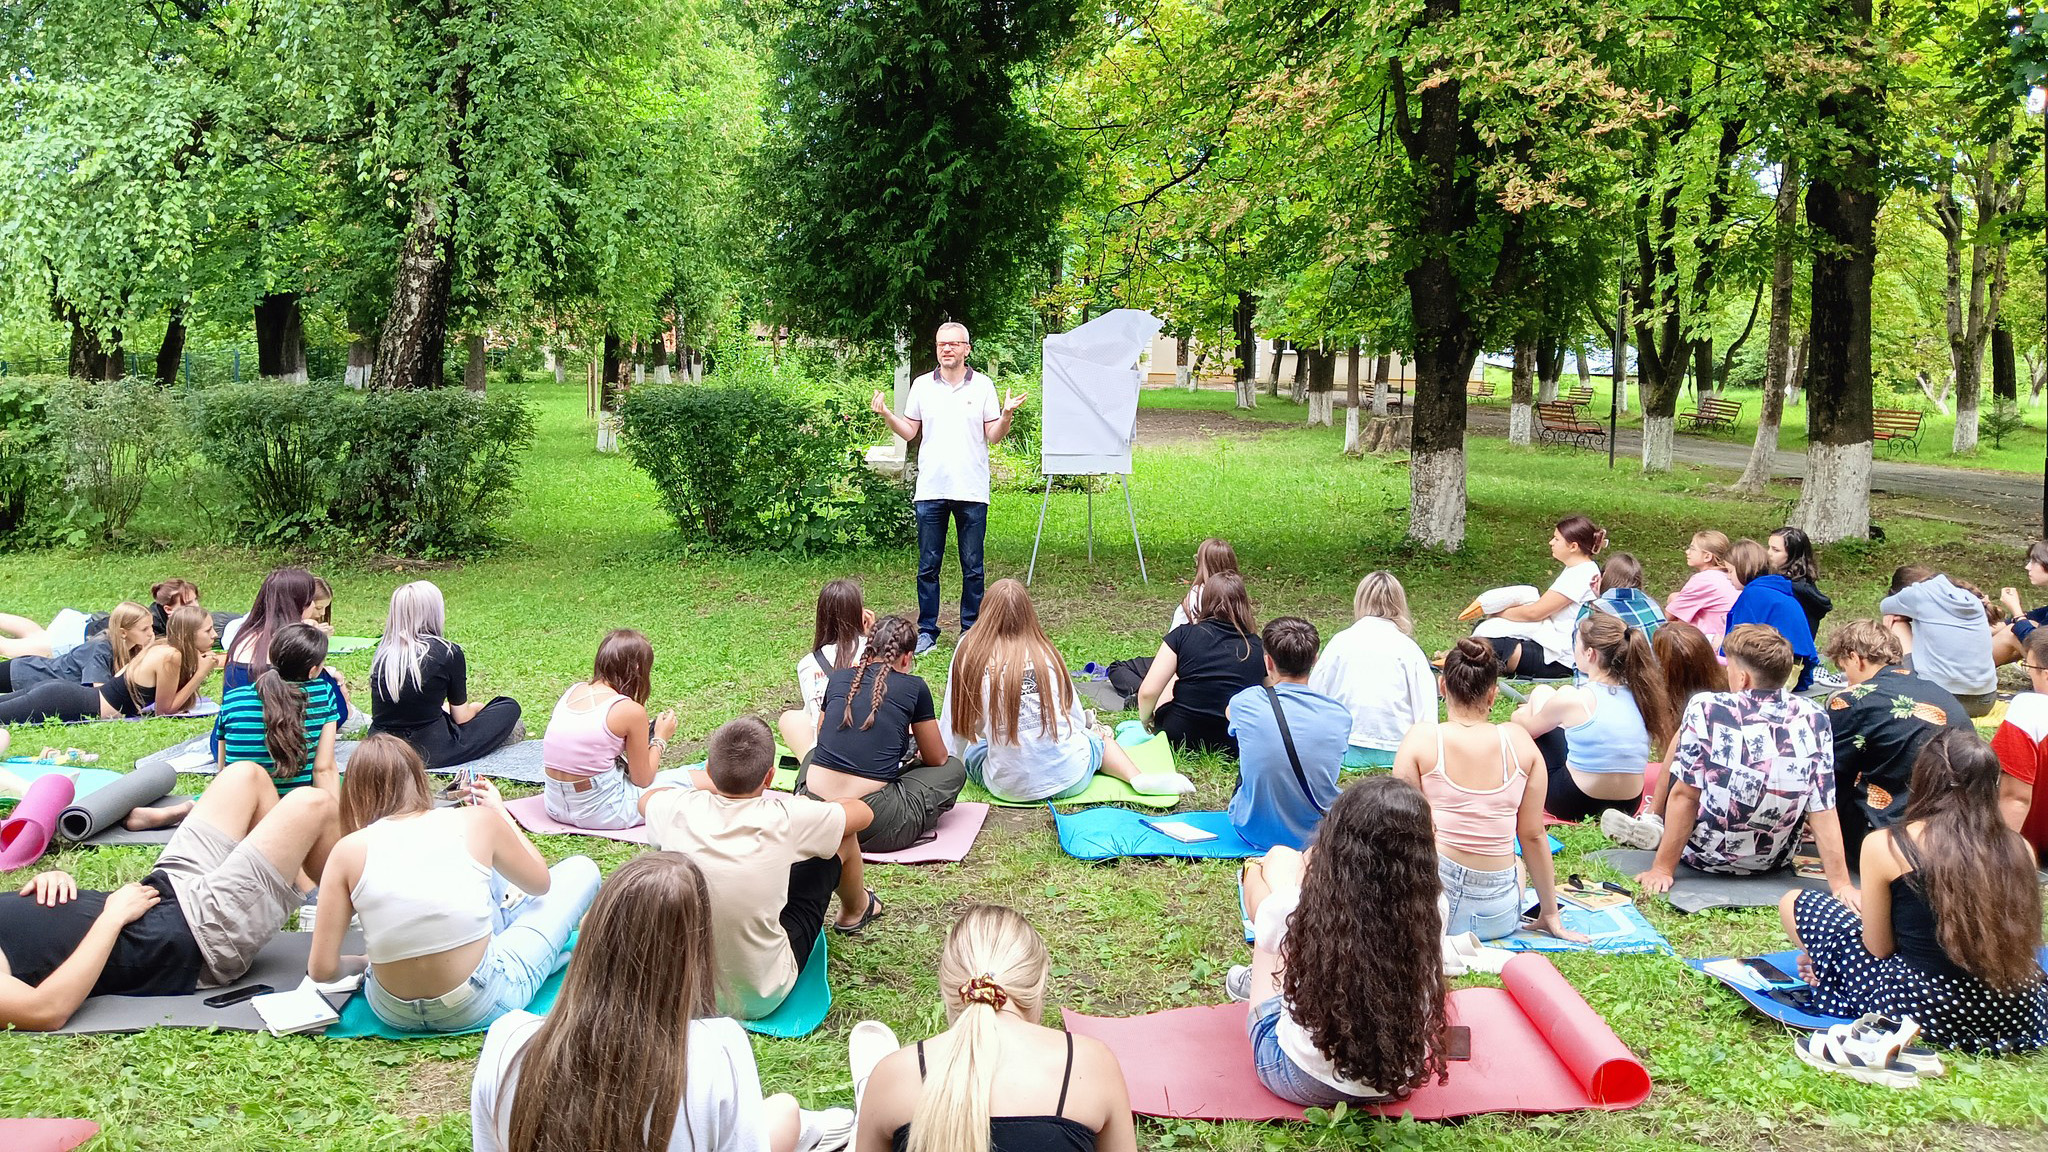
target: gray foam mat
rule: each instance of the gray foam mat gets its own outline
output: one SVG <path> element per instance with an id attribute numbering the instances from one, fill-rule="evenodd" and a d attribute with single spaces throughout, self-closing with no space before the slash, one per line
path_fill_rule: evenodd
<path id="1" fill-rule="evenodd" d="M 1680 864 L 1674 871 L 1674 883 L 1668 895 L 1671 905 L 1680 912 L 1691 913 L 1716 908 L 1774 907 L 1787 891 L 1804 888 L 1825 892 L 1829 887 L 1824 879 L 1802 877 L 1791 867 L 1764 874 L 1740 876 L 1705 873 Z M 1650 868 L 1656 853 L 1648 850 L 1616 848 L 1588 853 L 1590 857 L 1602 860 L 1627 877 Z"/>
<path id="2" fill-rule="evenodd" d="M 226 988 L 204 989 L 186 995 L 146 997 L 90 996 L 57 1034 L 129 1033 L 156 1027 L 216 1028 L 224 1030 L 254 1032 L 263 1030 L 262 1020 L 248 1001 L 224 1008 L 208 1008 L 203 1001 L 224 991 L 265 983 L 277 991 L 290 991 L 305 978 L 312 933 L 281 932 L 260 950 L 248 973 Z M 351 931 L 343 943 L 343 955 L 363 953 L 360 931 Z"/>
<path id="3" fill-rule="evenodd" d="M 545 779 L 541 753 L 543 741 L 531 738 L 520 743 L 506 746 L 466 765 L 476 775 L 540 785 Z M 137 768 L 168 763 L 179 772 L 211 776 L 217 769 L 211 757 L 194 765 L 181 767 L 170 762 L 190 752 L 207 753 L 209 734 L 203 733 L 137 761 Z M 360 742 L 353 740 L 341 740 L 336 743 L 337 766 L 345 771 L 348 759 Z M 453 775 L 454 768 L 433 770 L 439 775 Z"/>

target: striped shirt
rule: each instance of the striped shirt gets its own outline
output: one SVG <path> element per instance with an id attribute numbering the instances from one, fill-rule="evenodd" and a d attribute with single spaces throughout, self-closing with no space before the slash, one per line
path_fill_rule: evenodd
<path id="1" fill-rule="evenodd" d="M 332 682 L 324 678 L 298 684 L 306 692 L 305 731 L 307 747 L 306 761 L 297 775 L 278 779 L 266 743 L 262 701 L 254 685 L 239 686 L 226 693 L 214 727 L 215 739 L 223 754 L 222 763 L 249 761 L 271 771 L 280 795 L 311 783 L 314 756 L 324 725 L 340 723 L 341 715 L 340 697 Z"/>

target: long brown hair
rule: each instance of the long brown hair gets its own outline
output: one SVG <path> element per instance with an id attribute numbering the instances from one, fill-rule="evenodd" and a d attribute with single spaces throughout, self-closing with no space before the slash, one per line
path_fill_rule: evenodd
<path id="1" fill-rule="evenodd" d="M 835 670 L 853 666 L 863 637 L 864 603 L 862 590 L 858 582 L 849 578 L 838 578 L 823 585 L 817 600 L 814 624 L 813 649 L 821 654 L 825 648 L 831 647 L 834 653 L 831 666 L 821 666 L 819 670 L 824 676 Z"/>
<path id="2" fill-rule="evenodd" d="M 1006 1005 L 1015 1004 L 1025 1019 L 1036 1024 L 1041 1018 L 1050 959 L 1043 939 L 1018 912 L 1004 906 L 978 905 L 967 908 L 948 934 L 939 962 L 938 979 L 949 1023 L 947 1047 L 940 1062 L 925 1079 L 909 1125 L 907 1152 L 985 1152 L 989 1147 L 990 1098 L 1000 1073 L 997 1017 Z"/>
<path id="3" fill-rule="evenodd" d="M 2030 845 L 2003 821 L 1999 808 L 2002 772 L 1997 757 L 1988 744 L 1971 731 L 1943 727 L 1924 743 L 1914 763 L 1907 807 L 1889 839 L 1895 853 L 1908 866 L 1934 917 L 1941 948 L 1957 965 L 2000 992 L 2016 992 L 2041 978 L 2036 953 L 2042 942 L 2042 904 Z"/>
<path id="4" fill-rule="evenodd" d="M 1057 736 L 1061 719 L 1071 711 L 1075 692 L 1064 662 L 1040 625 L 1027 590 L 1021 582 L 1005 578 L 989 587 L 974 628 L 963 637 L 954 658 L 950 682 L 953 734 L 968 740 L 977 739 L 985 720 L 990 743 L 1018 744 L 1022 735 L 1017 729 L 1027 670 L 1039 701 L 1041 737 Z"/>
<path id="5" fill-rule="evenodd" d="M 1180 606 L 1182 611 L 1191 621 L 1197 618 L 1196 604 L 1201 598 L 1202 586 L 1210 576 L 1225 572 L 1236 574 L 1240 572 L 1239 562 L 1232 545 L 1226 539 L 1205 538 L 1197 548 L 1195 572 L 1188 591 Z"/>
<path id="6" fill-rule="evenodd" d="M 651 670 L 655 657 L 651 644 L 643 633 L 633 629 L 617 629 L 608 633 L 601 642 L 594 659 L 591 680 L 603 682 L 616 692 L 644 706 L 651 694 Z"/>
<path id="7" fill-rule="evenodd" d="M 1663 673 L 1649 642 L 1641 630 L 1626 624 L 1617 617 L 1595 611 L 1579 622 L 1579 640 L 1595 652 L 1601 666 L 1632 694 L 1649 734 L 1653 751 L 1666 748 L 1677 727 L 1677 715 Z"/>
<path id="8" fill-rule="evenodd" d="M 1652 640 L 1653 653 L 1663 674 L 1668 698 L 1675 713 L 1681 713 L 1694 696 L 1706 692 L 1726 692 L 1728 688 L 1726 670 L 1716 657 L 1713 645 L 1697 627 L 1679 620 L 1669 620 L 1659 626 Z"/>
<path id="9" fill-rule="evenodd" d="M 1250 641 L 1259 631 L 1243 581 L 1235 571 L 1213 574 L 1202 585 L 1201 604 L 1192 621 L 1217 620 L 1229 626 L 1244 639 L 1247 659 L 1250 652 Z"/>
<path id="10" fill-rule="evenodd" d="M 205 654 L 205 649 L 199 638 L 200 631 L 212 621 L 209 612 L 195 604 L 178 607 L 171 612 L 166 625 L 165 643 L 176 653 L 179 663 L 174 679 L 180 684 L 194 674 Z M 159 689 L 163 687 L 160 674 Z"/>
<path id="11" fill-rule="evenodd" d="M 500 1116 L 505 1096 L 512 1097 L 502 1145 L 508 1152 L 658 1152 L 670 1146 L 687 1088 L 690 1023 L 716 1015 L 716 971 L 708 887 L 698 866 L 683 852 L 644 853 L 623 864 L 606 880 L 581 923 L 579 942 L 556 1005 L 504 1074 L 500 1087 Z"/>
<path id="12" fill-rule="evenodd" d="M 299 775 L 311 753 L 305 729 L 308 700 L 304 685 L 327 656 L 328 638 L 324 632 L 310 623 L 299 622 L 276 630 L 268 648 L 266 665 L 253 684 L 262 706 L 266 749 L 272 761 L 273 778 L 284 780 Z"/>
<path id="13" fill-rule="evenodd" d="M 434 805 L 433 793 L 420 754 L 403 739 L 389 733 L 373 733 L 367 736 L 351 755 L 341 789 L 339 820 L 343 834 L 351 833 L 387 817 L 409 815 L 430 811 Z"/>
<path id="14" fill-rule="evenodd" d="M 1281 985 L 1293 1016 L 1341 1077 L 1402 1096 L 1434 1077 L 1441 1083 L 1447 1075 L 1445 1043 L 1448 1021 L 1439 943 L 1442 925 L 1437 905 L 1441 889 L 1434 832 L 1427 803 L 1418 789 L 1389 775 L 1364 779 L 1342 791 L 1319 827 L 1297 907 L 1288 920 Z"/>
<path id="15" fill-rule="evenodd" d="M 916 640 L 916 627 L 900 616 L 887 616 L 878 620 L 867 638 L 865 649 L 848 691 L 844 711 L 837 727 L 844 729 L 852 725 L 854 702 L 872 671 L 867 717 L 858 727 L 863 731 L 871 729 L 886 692 L 889 671 L 902 656 L 912 651 Z"/>

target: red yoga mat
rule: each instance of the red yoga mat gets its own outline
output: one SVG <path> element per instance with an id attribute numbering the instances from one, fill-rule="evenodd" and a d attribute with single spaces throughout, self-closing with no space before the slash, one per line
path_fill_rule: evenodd
<path id="1" fill-rule="evenodd" d="M 0 825 L 0 872 L 21 868 L 39 859 L 47 849 L 57 828 L 60 815 L 75 799 L 75 783 L 69 776 L 55 773 L 39 777 L 32 782 L 10 818 Z"/>
<path id="2" fill-rule="evenodd" d="M 1551 1113 L 1584 1110 L 1625 1110 L 1643 1103 L 1652 1087 L 1646 1069 L 1544 957 L 1524 953 L 1511 960 L 1503 974 L 1504 989 L 1468 988 L 1450 995 L 1450 1022 L 1472 1030 L 1472 1060 L 1452 1063 L 1447 1084 L 1427 1083 L 1405 1100 L 1364 1109 L 1384 1116 L 1436 1120 L 1493 1112 Z M 1158 1117 L 1252 1120 L 1301 1119 L 1304 1109 L 1272 1094 L 1256 1078 L 1246 1026 L 1247 1004 L 1178 1009 L 1135 1018 L 1099 1018 L 1066 1011 L 1067 1028 L 1108 1044 L 1121 1062 L 1135 1112 Z"/>
<path id="3" fill-rule="evenodd" d="M 12 1152 L 67 1152 L 84 1144 L 99 1134 L 101 1128 L 97 1123 L 80 1119 L 27 1118 L 23 1119 L 0 1119 L 0 1147 Z"/>

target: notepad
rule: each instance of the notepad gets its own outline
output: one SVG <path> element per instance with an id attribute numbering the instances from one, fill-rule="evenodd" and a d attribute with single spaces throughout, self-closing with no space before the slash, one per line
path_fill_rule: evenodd
<path id="1" fill-rule="evenodd" d="M 273 993 L 255 997 L 250 1002 L 268 1030 L 274 1035 L 281 1036 L 317 1030 L 338 1022 L 341 1017 L 322 993 L 319 986 L 309 976 L 303 979 L 298 987 L 288 992 Z"/>
<path id="2" fill-rule="evenodd" d="M 1218 835 L 1186 821 L 1148 818 L 1141 820 L 1141 823 L 1182 843 L 1199 843 L 1216 840 Z"/>

